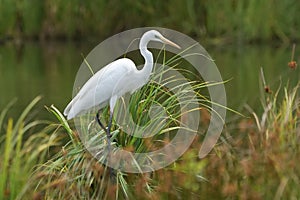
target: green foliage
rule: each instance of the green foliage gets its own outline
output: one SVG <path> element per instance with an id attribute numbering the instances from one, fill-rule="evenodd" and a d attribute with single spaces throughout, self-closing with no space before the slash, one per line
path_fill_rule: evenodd
<path id="1" fill-rule="evenodd" d="M 106 167 L 102 165 L 99 161 L 92 157 L 79 139 L 78 134 L 74 131 L 71 130 L 66 120 L 59 110 L 53 106 L 47 109 L 54 114 L 60 122 L 63 130 L 67 132 L 69 142 L 62 146 L 60 151 L 55 154 L 52 158 L 38 167 L 29 182 L 21 197 L 21 199 L 25 197 L 29 198 L 33 194 L 27 192 L 34 190 L 34 195 L 35 195 L 47 198 L 60 199 L 79 199 L 83 197 L 86 199 L 102 199 L 105 197 L 110 199 L 114 197 L 117 188 L 109 182 L 108 171 Z M 66 140 L 64 136 L 63 140 Z"/>
<path id="2" fill-rule="evenodd" d="M 30 36 L 39 34 L 42 29 L 43 22 L 44 18 L 44 14 L 45 10 L 44 1 L 36 0 L 26 0 L 21 2 L 19 5 L 19 9 L 22 16 L 23 28 L 24 34 Z"/>
<path id="3" fill-rule="evenodd" d="M 29 104 L 21 114 L 18 120 L 14 123 L 13 119 L 9 117 L 6 124 L 6 116 L 9 109 L 13 104 L 15 102 L 11 102 L 1 113 L 0 118 L 0 152 L 4 152 L 0 156 L 1 163 L 0 166 L 0 199 L 16 199 L 26 184 L 36 164 L 41 163 L 46 159 L 49 147 L 57 145 L 57 136 L 55 133 L 51 135 L 47 134 L 51 131 L 53 133 L 55 126 L 49 125 L 49 122 L 41 120 L 31 121 L 26 120 L 28 114 L 36 103 L 41 99 L 37 97 Z M 42 125 L 43 129 L 37 128 Z"/>
<path id="4" fill-rule="evenodd" d="M 0 35 L 11 35 L 14 31 L 17 18 L 16 8 L 16 4 L 14 1 L 6 0 L 1 0 L 0 3 Z"/>
<path id="5" fill-rule="evenodd" d="M 298 189 L 300 185 L 299 181 L 300 173 L 297 163 L 300 155 L 299 142 L 299 115 L 299 84 L 292 88 L 287 85 L 279 87 L 277 92 L 269 93 L 263 92 L 261 96 L 263 104 L 263 112 L 257 115 L 252 109 L 248 108 L 253 117 L 242 119 L 239 123 L 235 123 L 235 130 L 238 134 L 227 135 L 222 138 L 223 143 L 215 147 L 216 154 L 207 158 L 208 163 L 205 170 L 204 175 L 210 183 L 206 185 L 201 184 L 205 195 L 210 198 L 251 199 L 299 199 L 300 193 Z"/>
<path id="6" fill-rule="evenodd" d="M 185 157 L 181 158 L 177 164 L 161 170 L 157 173 L 131 174 L 122 172 L 115 168 L 114 170 L 116 177 L 109 177 L 109 170 L 104 164 L 106 157 L 103 152 L 107 149 L 106 134 L 98 125 L 95 121 L 91 122 L 95 115 L 93 111 L 80 117 L 80 127 L 76 127 L 80 133 L 71 130 L 70 126 L 67 121 L 57 108 L 51 106 L 48 110 L 56 116 L 63 131 L 67 133 L 62 140 L 67 141 L 55 155 L 36 169 L 27 186 L 23 191 L 19 198 L 30 198 L 33 194 L 42 198 L 61 199 L 78 199 L 82 197 L 86 199 L 126 199 L 152 197 L 166 197 L 185 194 L 189 195 L 199 189 L 198 185 L 194 185 L 199 179 L 199 173 L 205 167 L 206 163 L 197 161 L 197 157 L 196 148 Z M 161 65 L 150 83 L 146 85 L 131 96 L 128 106 L 135 124 L 144 125 L 125 133 L 120 127 L 122 124 L 114 123 L 112 129 L 112 145 L 117 148 L 131 150 L 135 152 L 140 153 L 152 151 L 159 146 L 169 142 L 172 137 L 172 131 L 179 129 L 179 121 L 186 113 L 196 111 L 198 107 L 188 111 L 188 107 L 184 107 L 185 112 L 180 112 L 180 105 L 191 104 L 201 104 L 207 108 L 210 101 L 198 93 L 200 90 L 215 84 L 195 82 L 184 83 L 176 87 L 178 93 L 174 94 L 164 86 L 168 82 L 180 82 L 179 79 L 169 79 L 164 82 L 158 82 L 164 74 L 169 72 Z M 169 66 L 178 67 L 175 63 L 180 62 L 180 56 L 174 56 L 166 61 L 166 56 L 164 51 L 162 50 L 157 57 L 164 60 L 161 62 Z M 150 123 L 160 130 L 148 130 L 156 134 L 148 138 L 133 137 L 145 133 L 145 127 Z M 169 185 L 170 178 L 175 179 L 188 175 L 187 182 L 177 185 Z M 157 104 L 164 108 L 164 112 L 157 112 L 150 118 L 150 109 L 153 104 Z M 98 155 L 97 160 L 93 157 L 83 144 L 89 145 L 97 148 Z M 189 84 L 196 93 L 197 97 L 186 92 Z M 101 120 L 107 121 L 107 107 L 102 112 Z M 181 68 L 187 77 L 196 75 L 188 71 Z M 162 118 L 165 111 L 168 116 L 165 122 L 161 124 Z M 172 191 L 177 187 L 182 187 L 181 191 Z M 141 168 L 137 162 L 136 167 Z M 119 102 L 117 109 L 122 103 Z M 126 119 L 131 118 L 127 115 Z M 195 102 L 191 100 L 196 98 Z"/>
<path id="7" fill-rule="evenodd" d="M 300 5 L 299 1 L 295 0 L 280 1 L 266 0 L 255 0 L 251 1 L 245 0 L 234 0 L 224 1 L 220 0 L 212 1 L 197 1 L 193 0 L 189 1 L 134 1 L 130 0 L 118 1 L 108 1 L 102 0 L 88 1 L 72 0 L 74 1 L 52 0 L 47 0 L 43 1 L 35 0 L 20 1 L 14 0 L 0 0 L 0 32 L 2 36 L 19 34 L 27 36 L 42 36 L 72 38 L 78 38 L 90 36 L 97 37 L 106 37 L 112 34 L 126 29 L 144 26 L 158 26 L 172 28 L 193 36 L 202 37 L 209 37 L 234 40 L 236 39 L 245 41 L 270 40 L 276 38 L 286 42 L 291 39 L 299 39 L 299 28 L 300 20 L 297 16 Z"/>

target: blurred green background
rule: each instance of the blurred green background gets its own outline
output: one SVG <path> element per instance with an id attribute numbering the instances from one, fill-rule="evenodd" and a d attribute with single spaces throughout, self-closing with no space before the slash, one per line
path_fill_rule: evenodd
<path id="1" fill-rule="evenodd" d="M 104 0 L 87 1 L 79 0 L 66 1 L 62 0 L 0 0 L 0 33 L 2 39 L 6 37 L 35 38 L 66 38 L 85 39 L 89 37 L 103 38 L 127 29 L 144 26 L 159 26 L 171 28 L 197 38 L 218 38 L 222 40 L 251 42 L 260 41 L 269 41 L 278 40 L 286 42 L 295 39 L 299 39 L 300 18 L 296 17 L 300 7 L 300 2 L 296 0 L 288 0 L 284 1 L 274 0 L 254 0 L 250 1 L 246 0 L 232 0 L 224 1 L 220 0 L 212 1 L 205 0 L 199 1 L 194 0 L 186 1 L 152 1 L 148 0 L 142 1 L 125 0 L 121 1 L 114 0 L 110 1 Z"/>
<path id="2" fill-rule="evenodd" d="M 2 108 L 14 98 L 18 99 L 17 107 L 11 112 L 16 113 L 37 95 L 44 95 L 43 104 L 48 105 L 55 104 L 59 109 L 63 109 L 71 97 L 73 83 L 78 69 L 83 59 L 81 55 L 86 55 L 98 44 L 106 38 L 112 35 L 128 29 L 147 26 L 157 26 L 177 30 L 192 37 L 205 47 L 215 61 L 224 79 L 229 81 L 226 85 L 229 107 L 239 110 L 246 103 L 254 107 L 259 103 L 258 85 L 260 67 L 265 68 L 267 81 L 273 89 L 277 89 L 281 79 L 293 76 L 294 80 L 299 78 L 298 74 L 290 71 L 286 66 L 291 57 L 292 44 L 300 38 L 300 19 L 297 15 L 297 11 L 300 10 L 300 2 L 295 0 L 278 1 L 270 0 L 234 0 L 198 1 L 194 0 L 186 1 L 149 1 L 135 1 L 131 0 L 117 1 L 98 0 L 92 1 L 74 0 L 70 1 L 60 0 L 0 0 L 0 89 L 1 93 L 0 108 Z M 298 60 L 296 47 L 295 59 Z M 41 115 L 49 115 L 42 111 Z"/>
<path id="3" fill-rule="evenodd" d="M 58 199 L 56 195 L 63 193 L 61 199 L 69 199 L 77 194 L 78 198 L 93 199 L 95 191 L 105 191 L 108 197 L 118 198 L 119 193 L 114 190 L 126 185 L 121 196 L 128 192 L 138 199 L 229 199 L 299 199 L 300 173 L 297 163 L 300 157 L 300 127 L 299 84 L 299 69 L 290 69 L 287 63 L 294 59 L 299 64 L 299 48 L 296 44 L 293 59 L 292 46 L 300 40 L 300 0 L 215 0 L 161 1 L 147 0 L 141 1 L 121 0 L 0 0 L 0 159 L 0 199 L 14 199 L 21 190 L 26 199 Z M 193 38 L 203 46 L 215 61 L 226 84 L 227 106 L 232 109 L 241 112 L 243 116 L 228 111 L 223 133 L 213 151 L 204 159 L 199 159 L 197 155 L 203 136 L 198 137 L 189 150 L 175 163 L 168 167 L 150 174 L 123 174 L 128 183 L 111 187 L 104 182 L 102 166 L 93 160 L 78 142 L 77 132 L 70 129 L 59 129 L 63 125 L 43 107 L 54 104 L 61 112 L 72 97 L 73 84 L 78 70 L 85 56 L 99 43 L 116 33 L 138 27 L 162 27 L 176 30 Z M 261 67 L 264 72 L 266 83 L 274 93 L 265 93 L 260 77 Z M 206 127 L 209 114 L 204 113 L 203 126 Z M 17 100 L 10 110 L 5 108 L 16 99 Z M 43 96 L 41 103 L 38 98 L 33 100 L 38 94 Z M 39 102 L 33 109 L 24 109 L 28 104 L 32 107 Z M 281 88 L 278 97 L 276 92 L 277 88 Z M 40 119 L 52 119 L 46 122 Z M 24 199 L 21 194 L 19 199 Z"/>

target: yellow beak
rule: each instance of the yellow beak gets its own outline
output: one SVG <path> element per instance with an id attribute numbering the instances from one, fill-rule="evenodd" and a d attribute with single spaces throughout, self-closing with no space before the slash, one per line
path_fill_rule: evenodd
<path id="1" fill-rule="evenodd" d="M 161 40 L 166 44 L 170 45 L 179 49 L 181 49 L 181 47 L 175 43 L 169 40 L 164 37 L 160 37 Z"/>

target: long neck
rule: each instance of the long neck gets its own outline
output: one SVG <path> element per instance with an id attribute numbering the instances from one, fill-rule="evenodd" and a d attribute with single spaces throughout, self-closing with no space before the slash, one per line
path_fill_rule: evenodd
<path id="1" fill-rule="evenodd" d="M 142 38 L 139 45 L 140 51 L 140 52 L 144 58 L 145 59 L 145 63 L 143 68 L 139 71 L 140 75 L 147 81 L 152 71 L 153 67 L 153 56 L 151 52 L 147 49 L 147 45 L 149 41 L 150 40 L 144 40 L 146 39 Z"/>

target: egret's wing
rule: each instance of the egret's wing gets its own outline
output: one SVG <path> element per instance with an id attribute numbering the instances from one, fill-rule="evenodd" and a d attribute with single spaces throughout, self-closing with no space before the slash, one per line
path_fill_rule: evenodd
<path id="1" fill-rule="evenodd" d="M 132 73 L 133 70 L 137 70 L 134 64 L 130 59 L 124 58 L 115 61 L 109 64 L 100 70 L 96 73 L 86 82 L 78 93 L 68 105 L 63 113 L 70 119 L 83 112 L 95 106 L 105 106 L 109 100 L 116 92 L 120 91 L 120 87 L 123 85 L 117 84 L 119 79 L 125 75 Z"/>

